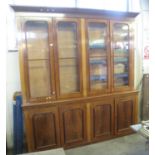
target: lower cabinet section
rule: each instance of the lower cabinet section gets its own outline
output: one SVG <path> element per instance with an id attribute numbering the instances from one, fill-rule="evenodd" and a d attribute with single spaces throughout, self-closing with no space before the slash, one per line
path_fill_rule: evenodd
<path id="1" fill-rule="evenodd" d="M 47 108 L 37 108 L 29 110 L 25 112 L 27 135 L 27 138 L 28 150 L 31 151 L 43 150 L 52 148 L 60 146 L 60 137 L 59 126 L 58 111 L 57 107 L 49 107 Z"/>
<path id="2" fill-rule="evenodd" d="M 49 149 L 57 147 L 62 147 L 67 148 L 85 144 L 93 142 L 98 141 L 104 140 L 119 136 L 125 135 L 131 133 L 130 125 L 136 123 L 137 117 L 137 94 L 127 94 L 125 95 L 121 95 L 109 97 L 102 97 L 98 99 L 93 98 L 95 99 L 85 100 L 81 102 L 73 100 L 72 102 L 68 103 L 60 102 L 54 106 L 53 105 L 39 106 L 28 107 L 24 109 L 26 128 L 26 132 L 28 148 L 29 152 Z"/>
<path id="3" fill-rule="evenodd" d="M 116 98 L 115 111 L 116 109 L 115 115 L 116 113 L 116 117 L 115 122 L 116 120 L 116 126 L 115 124 L 116 129 L 115 131 L 116 135 L 119 135 L 131 133 L 132 131 L 130 127 L 130 125 L 135 124 L 136 122 L 136 97 L 134 96 L 126 96 L 128 97 L 124 97 Z"/>
<path id="4" fill-rule="evenodd" d="M 86 141 L 86 106 L 85 104 L 73 103 L 75 104 L 63 105 L 65 106 L 60 106 L 60 115 L 61 139 L 62 144 L 64 147 L 69 146 L 73 146 L 87 142 Z"/>
<path id="5" fill-rule="evenodd" d="M 106 99 L 106 100 L 96 102 L 92 103 L 91 104 L 91 109 L 92 131 L 92 140 L 94 141 L 104 139 L 102 140 L 109 138 L 113 135 L 114 123 L 114 103 L 113 99 L 109 100 Z"/>

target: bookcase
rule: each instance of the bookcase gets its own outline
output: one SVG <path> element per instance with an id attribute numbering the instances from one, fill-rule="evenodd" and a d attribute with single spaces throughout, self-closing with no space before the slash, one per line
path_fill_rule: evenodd
<path id="1" fill-rule="evenodd" d="M 17 13 L 16 17 L 17 21 L 18 30 L 20 34 L 19 43 L 19 54 L 23 102 L 23 110 L 25 118 L 26 137 L 29 152 L 48 149 L 58 147 L 70 148 L 80 145 L 89 144 L 93 142 L 105 140 L 131 133 L 130 125 L 137 122 L 137 111 L 138 91 L 134 89 L 134 47 L 133 43 L 134 31 L 134 19 L 138 13 L 125 13 L 110 11 L 86 9 L 60 8 L 48 8 L 47 14 L 47 8 L 35 7 L 30 7 L 12 6 Z"/>

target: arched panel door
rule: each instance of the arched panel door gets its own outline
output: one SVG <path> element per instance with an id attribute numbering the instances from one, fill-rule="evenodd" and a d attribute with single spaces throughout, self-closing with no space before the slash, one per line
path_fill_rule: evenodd
<path id="1" fill-rule="evenodd" d="M 87 54 L 87 90 L 89 95 L 97 94 L 101 94 L 105 93 L 110 92 L 110 63 L 109 36 L 109 25 L 108 21 L 104 20 L 99 20 L 90 19 L 86 20 L 86 34 L 87 40 L 86 44 Z"/>
<path id="2" fill-rule="evenodd" d="M 112 54 L 111 61 L 112 65 L 111 69 L 112 73 L 111 72 L 112 78 L 112 91 L 122 91 L 129 90 L 133 89 L 133 84 L 134 78 L 133 80 L 134 74 L 134 65 L 133 56 L 134 58 L 133 51 L 133 35 L 132 24 L 128 22 L 118 21 L 111 21 L 111 39 L 112 43 L 111 52 L 112 50 L 111 56 Z"/>
<path id="3" fill-rule="evenodd" d="M 22 78 L 25 79 L 26 95 L 26 100 L 30 102 L 35 102 L 48 100 L 55 99 L 55 81 L 54 75 L 55 77 L 54 70 L 54 64 L 53 49 L 50 45 L 52 41 L 52 36 L 54 36 L 50 33 L 51 31 L 51 23 L 52 25 L 51 19 L 34 18 L 30 18 L 25 20 L 23 23 L 24 44 L 23 44 L 21 52 L 22 52 L 24 59 L 23 63 L 24 67 L 24 75 L 26 75 Z"/>
<path id="4" fill-rule="evenodd" d="M 56 73 L 57 79 L 56 77 L 57 91 L 57 97 L 59 98 L 78 97 L 82 96 L 82 74 L 81 53 L 81 45 L 80 40 L 81 42 L 80 31 L 80 20 L 75 18 L 74 19 L 70 18 L 62 18 L 64 19 L 55 18 L 54 21 L 55 37 L 56 35 L 55 42 L 55 48 L 56 68 Z"/>

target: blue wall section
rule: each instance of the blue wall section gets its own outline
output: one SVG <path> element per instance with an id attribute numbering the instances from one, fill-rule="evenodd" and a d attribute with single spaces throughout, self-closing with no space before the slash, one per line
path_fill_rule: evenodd
<path id="1" fill-rule="evenodd" d="M 22 96 L 20 95 L 18 96 L 16 96 L 16 104 L 13 105 L 14 122 L 14 130 L 13 128 L 14 134 L 14 155 L 18 154 L 23 153 L 23 120 L 22 105 Z"/>

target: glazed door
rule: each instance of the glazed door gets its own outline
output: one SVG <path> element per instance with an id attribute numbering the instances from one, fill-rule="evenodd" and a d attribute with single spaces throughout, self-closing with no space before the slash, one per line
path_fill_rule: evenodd
<path id="1" fill-rule="evenodd" d="M 56 65 L 57 79 L 56 77 L 57 83 L 57 92 L 58 98 L 78 97 L 82 95 L 82 76 L 81 57 L 81 46 L 80 39 L 81 41 L 80 34 L 80 23 L 79 19 L 75 19 L 67 18 L 60 19 L 56 18 L 54 23 L 55 33 L 56 38 L 55 39 L 55 52 L 57 63 L 56 61 Z"/>
<path id="2" fill-rule="evenodd" d="M 53 106 L 53 107 L 40 108 L 32 109 L 28 111 L 25 112 L 25 121 L 26 125 L 27 137 L 28 150 L 29 152 L 33 151 L 46 150 L 51 148 L 55 148 L 60 146 L 60 138 L 59 127 L 58 108 Z"/>
<path id="3" fill-rule="evenodd" d="M 112 67 L 112 90 L 115 91 L 120 91 L 129 90 L 133 88 L 133 73 L 134 67 L 133 62 L 133 49 L 132 45 L 133 43 L 133 39 L 132 37 L 133 33 L 131 28 L 131 24 L 127 22 L 122 22 L 112 21 L 111 24 L 111 32 L 112 50 L 112 55 L 111 59 Z"/>
<path id="4" fill-rule="evenodd" d="M 109 42 L 109 26 L 108 21 L 100 20 L 86 20 L 86 26 L 87 46 L 87 78 L 88 84 L 87 82 L 88 88 L 88 92 L 90 95 L 95 94 L 97 94 L 110 91 L 110 70 L 109 72 L 110 66 L 110 61 Z"/>
<path id="5" fill-rule="evenodd" d="M 24 59 L 24 64 L 26 69 L 25 72 L 26 78 L 24 77 L 26 82 L 27 94 L 27 100 L 30 101 L 43 101 L 56 98 L 55 97 L 55 93 L 54 76 L 54 62 L 53 55 L 52 38 L 52 34 L 50 33 L 51 29 L 51 18 L 50 20 L 46 19 L 38 19 L 34 18 L 36 19 L 31 19 L 25 20 L 25 21 L 23 25 L 23 30 L 25 41 L 25 45 L 23 49 Z"/>
<path id="6" fill-rule="evenodd" d="M 74 146 L 86 143 L 86 123 L 86 108 L 85 104 L 80 104 L 82 103 L 76 104 L 78 103 L 71 103 L 73 104 L 65 105 L 60 107 L 60 119 L 61 137 L 61 141 L 63 146 L 65 147 Z"/>
<path id="7" fill-rule="evenodd" d="M 91 109 L 92 131 L 92 139 L 93 141 L 104 140 L 113 136 L 114 132 L 114 100 L 112 99 L 103 99 L 103 101 L 99 101 L 97 102 L 91 103 Z"/>
<path id="8" fill-rule="evenodd" d="M 129 96 L 125 97 L 121 97 L 116 99 L 115 110 L 116 118 L 116 122 L 115 126 L 116 128 L 115 133 L 116 131 L 116 135 L 127 134 L 132 132 L 131 127 L 130 129 L 130 125 L 132 125 L 136 123 L 136 100 L 135 96 Z"/>

